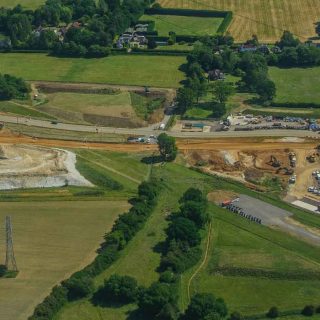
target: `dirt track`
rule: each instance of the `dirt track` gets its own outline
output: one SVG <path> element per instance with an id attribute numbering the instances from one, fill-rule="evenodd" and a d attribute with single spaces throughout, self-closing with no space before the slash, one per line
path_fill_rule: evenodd
<path id="1" fill-rule="evenodd" d="M 283 139 L 277 139 L 237 138 L 220 138 L 218 139 L 177 139 L 177 143 L 179 150 L 185 151 L 194 150 L 236 150 L 240 149 L 251 150 L 282 150 L 286 148 L 311 151 L 317 145 L 318 141 L 308 140 L 302 140 L 299 142 L 293 142 L 283 141 Z M 19 136 L 4 130 L 0 135 L 0 143 L 10 143 L 29 144 L 52 147 L 79 148 L 101 149 L 113 151 L 132 152 L 152 151 L 157 150 L 157 145 L 136 144 L 96 143 L 61 140 L 47 139 L 33 138 L 25 136 Z"/>

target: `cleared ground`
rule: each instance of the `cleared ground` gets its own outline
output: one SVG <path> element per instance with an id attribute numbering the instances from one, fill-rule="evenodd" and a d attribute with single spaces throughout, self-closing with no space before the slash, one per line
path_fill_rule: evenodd
<path id="1" fill-rule="evenodd" d="M 82 176 L 75 168 L 76 158 L 75 154 L 66 150 L 46 148 L 42 148 L 34 146 L 12 145 L 1 144 L 0 147 L 0 190 L 27 188 L 59 187 L 68 185 L 81 186 L 92 186 L 92 184 Z"/>
<path id="2" fill-rule="evenodd" d="M 98 59 L 59 58 L 48 56 L 44 54 L 23 53 L 19 54 L 11 53 L 6 54 L 0 54 L 0 72 L 22 77 L 27 80 L 39 80 L 52 81 L 75 82 L 98 83 L 118 84 L 161 87 L 178 87 L 180 81 L 184 79 L 184 74 L 177 69 L 185 62 L 185 57 L 167 56 L 139 56 L 121 55 Z"/>
<path id="3" fill-rule="evenodd" d="M 265 42 L 274 42 L 278 40 L 282 34 L 284 30 L 288 30 L 292 32 L 302 40 L 306 40 L 310 37 L 315 36 L 315 23 L 319 21 L 320 11 L 320 2 L 316 0 L 241 0 L 237 1 L 231 0 L 204 0 L 200 1 L 188 0 L 157 0 L 163 7 L 195 9 L 218 10 L 229 10 L 233 11 L 234 17 L 232 22 L 228 30 L 237 41 L 241 42 L 251 38 L 252 34 L 257 34 L 260 39 Z"/>
<path id="4" fill-rule="evenodd" d="M 0 7 L 13 7 L 19 4 L 20 4 L 24 7 L 22 8 L 31 9 L 35 9 L 37 8 L 45 2 L 44 0 L 0 0 Z"/>
<path id="5" fill-rule="evenodd" d="M 222 22 L 224 18 L 200 17 L 185 16 L 171 15 L 144 15 L 139 19 L 144 20 L 148 20 L 155 21 L 155 30 L 158 31 L 159 36 L 168 36 L 169 32 L 173 31 L 178 35 L 196 35 L 200 36 L 205 35 L 214 35 Z"/>
<path id="6" fill-rule="evenodd" d="M 24 202 L 12 203 L 0 202 L 0 241 L 1 263 L 4 263 L 4 217 L 9 214 L 12 218 L 15 255 L 20 272 L 16 279 L 0 279 L 0 298 L 1 320 L 24 320 L 32 313 L 33 309 L 49 292 L 55 284 L 86 265 L 94 258 L 95 252 L 102 240 L 104 233 L 112 226 L 115 219 L 119 214 L 125 211 L 128 206 L 126 202 L 97 201 L 71 202 Z"/>
<path id="7" fill-rule="evenodd" d="M 268 69 L 271 79 L 275 82 L 277 90 L 276 96 L 274 100 L 275 103 L 279 102 L 280 103 L 290 102 L 293 103 L 316 103 L 320 104 L 320 76 L 319 78 L 320 71 L 320 67 L 308 68 L 297 68 L 283 69 L 272 67 Z"/>

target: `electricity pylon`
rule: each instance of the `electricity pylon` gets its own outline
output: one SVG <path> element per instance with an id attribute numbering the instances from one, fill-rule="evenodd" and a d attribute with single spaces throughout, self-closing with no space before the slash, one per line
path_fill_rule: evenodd
<path id="1" fill-rule="evenodd" d="M 15 271 L 19 271 L 18 270 L 14 254 L 13 244 L 12 235 L 12 229 L 11 218 L 10 216 L 6 216 L 5 220 L 6 228 L 6 259 L 5 264 L 7 268 L 7 270 Z"/>

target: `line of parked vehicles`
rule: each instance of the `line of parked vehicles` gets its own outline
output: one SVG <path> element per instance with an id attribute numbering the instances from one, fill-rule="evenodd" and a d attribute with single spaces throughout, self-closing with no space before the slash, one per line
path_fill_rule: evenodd
<path id="1" fill-rule="evenodd" d="M 221 205 L 222 207 L 227 209 L 232 212 L 253 222 L 260 224 L 262 223 L 262 220 L 259 218 L 246 213 L 243 209 L 236 205 L 234 203 L 239 201 L 239 197 L 235 199 L 230 201 L 223 202 Z"/>
<path id="2" fill-rule="evenodd" d="M 152 144 L 156 144 L 158 143 L 157 136 L 153 135 L 148 136 L 133 137 L 129 137 L 127 138 L 127 142 L 132 143 L 139 143 Z"/>
<path id="3" fill-rule="evenodd" d="M 312 175 L 317 182 L 317 186 L 309 186 L 308 188 L 308 192 L 312 193 L 316 195 L 319 195 L 320 197 L 320 171 L 318 170 L 312 172 Z"/>

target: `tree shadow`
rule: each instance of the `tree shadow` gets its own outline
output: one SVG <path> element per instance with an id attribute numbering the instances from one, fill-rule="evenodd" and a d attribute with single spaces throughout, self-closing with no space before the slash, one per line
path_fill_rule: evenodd
<path id="1" fill-rule="evenodd" d="M 160 155 L 151 155 L 153 156 L 148 156 L 141 159 L 141 162 L 145 164 L 150 164 L 148 165 L 153 164 L 162 163 L 163 161 L 163 157 Z"/>
<path id="2" fill-rule="evenodd" d="M 104 296 L 103 288 L 99 288 L 93 295 L 90 301 L 92 304 L 93 305 L 97 307 L 97 306 L 105 308 L 120 308 L 129 303 L 121 302 L 108 301 Z"/>

